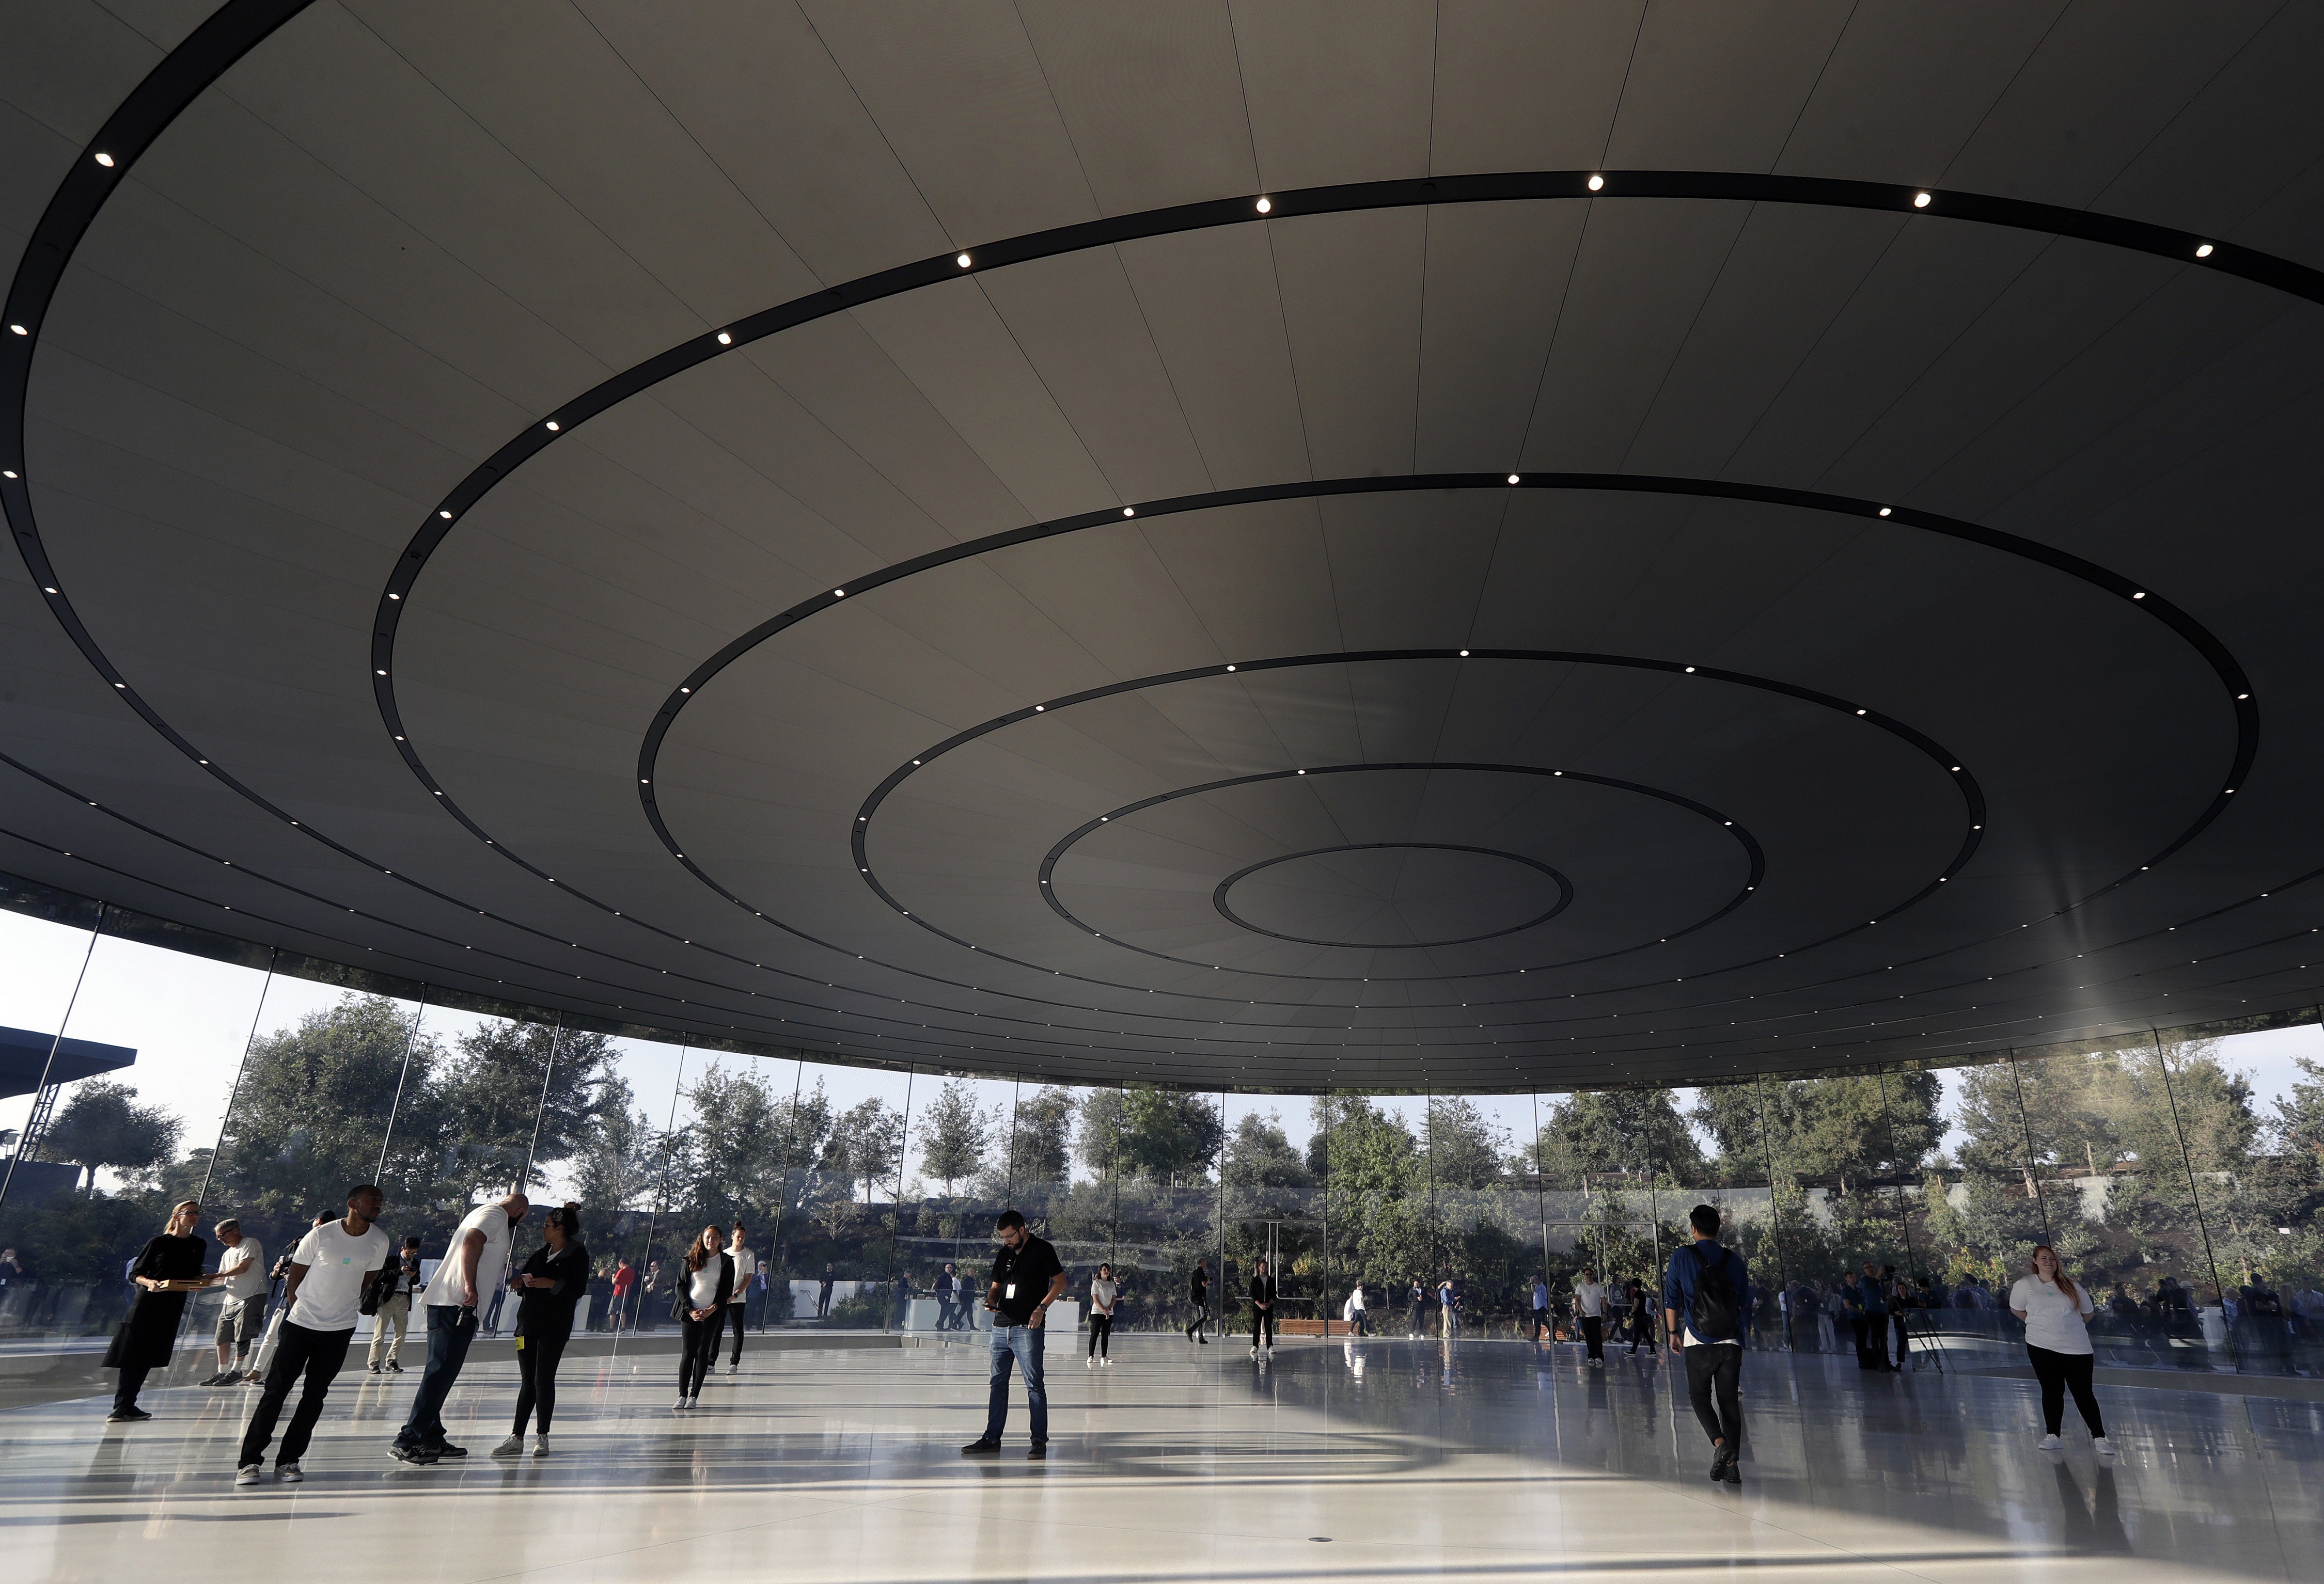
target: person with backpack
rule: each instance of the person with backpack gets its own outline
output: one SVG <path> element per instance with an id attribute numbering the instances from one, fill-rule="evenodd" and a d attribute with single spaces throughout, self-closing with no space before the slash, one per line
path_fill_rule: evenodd
<path id="1" fill-rule="evenodd" d="M 1748 1268 L 1740 1254 L 1722 1247 L 1717 1240 L 1721 1218 L 1716 1207 L 1699 1203 L 1689 1214 L 1693 1241 L 1672 1256 L 1664 1285 L 1665 1318 L 1671 1348 L 1685 1358 L 1691 1404 L 1715 1450 L 1708 1476 L 1712 1482 L 1740 1484 L 1738 1463 L 1743 1427 L 1738 1397 L 1744 1320 L 1749 1312 L 1751 1294 Z"/>

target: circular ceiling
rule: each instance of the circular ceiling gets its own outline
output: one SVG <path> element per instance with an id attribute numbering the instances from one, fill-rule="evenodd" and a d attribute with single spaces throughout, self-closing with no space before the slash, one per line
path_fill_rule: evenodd
<path id="1" fill-rule="evenodd" d="M 1292 8 L 960 9 L 899 31 L 859 7 L 443 7 L 240 0 L 147 27 L 68 0 L 42 14 L 5 75 L 14 267 L 0 352 L 0 491 L 19 556 L 0 585 L 0 869 L 217 933 L 576 1017 L 811 1055 L 1089 1082 L 1529 1088 L 1929 1059 L 2312 1007 L 2321 873 L 2312 443 L 2324 315 L 2324 136 L 2303 109 L 2324 23 L 2205 10 L 2123 38 L 2098 19 L 1799 13 L 1750 23 L 1666 8 L 1377 8 L 1315 26 Z"/>

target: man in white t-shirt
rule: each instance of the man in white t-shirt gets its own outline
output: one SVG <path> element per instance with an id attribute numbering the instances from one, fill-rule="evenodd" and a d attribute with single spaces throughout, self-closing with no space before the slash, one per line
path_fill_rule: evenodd
<path id="1" fill-rule="evenodd" d="M 303 1479 L 300 1463 L 331 1384 L 345 1361 L 367 1279 L 394 1257 L 391 1239 L 374 1224 L 382 1209 L 383 1194 L 377 1185 L 361 1184 L 347 1192 L 346 1218 L 313 1227 L 291 1254 L 285 1291 L 285 1308 L 262 1393 L 246 1427 L 237 1460 L 236 1485 L 257 1485 L 264 1480 L 263 1457 L 290 1387 L 303 1377 L 301 1395 L 277 1455 L 276 1478 L 292 1484 Z"/>
<path id="2" fill-rule="evenodd" d="M 1587 1348 L 1587 1362 L 1593 1367 L 1603 1367 L 1603 1329 L 1608 1293 L 1593 1268 L 1586 1267 L 1582 1271 L 1582 1282 L 1575 1288 L 1575 1307 Z"/>
<path id="3" fill-rule="evenodd" d="M 760 1267 L 757 1254 L 746 1247 L 747 1229 L 739 1219 L 733 1223 L 727 1251 L 733 1264 L 733 1291 L 727 1306 L 728 1322 L 733 1331 L 732 1352 L 727 1375 L 738 1375 L 747 1317 L 747 1302 Z"/>
<path id="4" fill-rule="evenodd" d="M 419 1465 L 432 1464 L 445 1457 L 466 1457 L 466 1450 L 448 1443 L 441 1416 L 442 1406 L 458 1377 L 477 1331 L 478 1295 L 490 1295 L 504 1279 L 513 1228 L 529 1213 L 529 1202 L 522 1193 L 512 1193 L 500 1201 L 473 1209 L 456 1229 L 423 1296 L 428 1316 L 428 1358 L 410 1414 L 390 1448 L 396 1460 Z"/>
<path id="5" fill-rule="evenodd" d="M 226 1294 L 215 1334 L 218 1371 L 200 1384 L 206 1386 L 233 1386 L 243 1381 L 250 1350 L 263 1332 L 271 1284 L 261 1241 L 244 1234 L 237 1220 L 227 1218 L 213 1228 L 223 1249 L 212 1283 L 225 1286 Z"/>

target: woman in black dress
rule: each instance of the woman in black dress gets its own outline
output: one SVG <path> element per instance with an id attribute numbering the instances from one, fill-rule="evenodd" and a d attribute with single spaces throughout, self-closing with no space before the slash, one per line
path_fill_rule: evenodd
<path id="1" fill-rule="evenodd" d="M 549 1454 L 548 1435 L 555 1404 L 556 1371 L 572 1332 L 576 1305 L 587 1290 L 590 1270 L 589 1254 L 581 1240 L 578 1205 L 569 1202 L 548 1211 L 544 1244 L 531 1255 L 512 1284 L 521 1294 L 514 1335 L 521 1381 L 511 1434 L 493 1450 L 495 1457 L 515 1457 L 521 1452 L 528 1421 L 538 1409 L 538 1430 L 532 1453 L 537 1458 Z"/>
<path id="2" fill-rule="evenodd" d="M 191 1233 L 199 1220 L 200 1204 L 188 1200 L 174 1206 L 163 1233 L 149 1241 L 130 1269 L 131 1279 L 141 1290 L 126 1320 L 116 1331 L 103 1360 L 103 1367 L 119 1370 L 118 1385 L 109 1423 L 147 1420 L 152 1415 L 137 1406 L 138 1393 L 151 1370 L 168 1367 L 188 1294 L 208 1285 L 202 1269 L 206 1241 Z"/>

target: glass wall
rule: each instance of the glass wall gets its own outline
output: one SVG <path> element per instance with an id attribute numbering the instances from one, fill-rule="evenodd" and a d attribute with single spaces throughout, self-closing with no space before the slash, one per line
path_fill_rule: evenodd
<path id="1" fill-rule="evenodd" d="M 1652 1351 L 1661 1328 L 1660 1273 L 1686 1239 L 1690 1207 L 1712 1203 L 1755 1273 L 1754 1344 L 1877 1368 L 2023 1360 L 2007 1292 L 2043 1242 L 2098 1302 L 2093 1330 L 2104 1364 L 2186 1371 L 2315 1375 L 2324 1361 L 2324 1041 L 2313 1026 L 2223 1041 L 2157 1035 L 1946 1064 L 1896 1064 L 1682 1088 L 1628 1087 L 1575 1092 L 1283 1095 L 1056 1086 L 926 1068 L 852 1068 L 609 1034 L 543 1016 L 321 981 L 253 950 L 230 962 L 169 949 L 170 931 L 96 912 L 59 921 L 0 912 L 8 1089 L 0 1099 L 0 1348 L 96 1349 L 133 1298 L 123 1271 L 178 1199 L 200 1199 L 211 1266 L 228 1216 L 272 1264 L 355 1182 L 383 1185 L 387 1229 L 434 1259 L 468 1209 L 521 1185 L 539 1203 L 577 1202 L 595 1265 L 585 1329 L 665 1340 L 685 1250 L 706 1226 L 741 1227 L 757 1270 L 744 1294 L 750 1328 L 979 1330 L 994 1215 L 1015 1207 L 1059 1248 L 1077 1319 L 1101 1263 L 1120 1281 L 1120 1331 L 1185 1331 L 1197 1265 L 1207 1275 L 1211 1333 L 1248 1346 L 1255 1262 L 1271 1263 L 1281 1336 L 1343 1335 L 1358 1294 L 1372 1334 L 1531 1340 L 1537 1285 L 1546 1300 L 1545 1347 L 1578 1347 L 1574 1292 L 1588 1272 L 1609 1288 L 1609 1348 Z M 191 1305 L 176 1379 L 207 1372 L 217 1298 Z"/>

